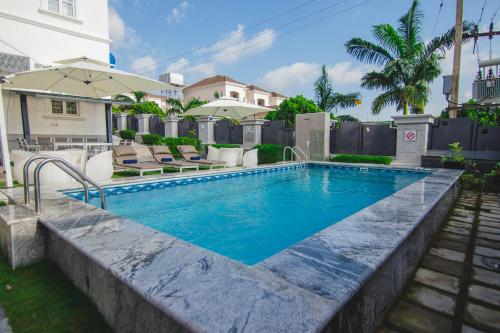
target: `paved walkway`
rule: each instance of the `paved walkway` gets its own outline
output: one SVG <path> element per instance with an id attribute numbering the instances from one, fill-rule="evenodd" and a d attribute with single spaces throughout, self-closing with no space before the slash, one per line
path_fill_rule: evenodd
<path id="1" fill-rule="evenodd" d="M 500 194 L 484 194 L 480 196 L 472 192 L 463 192 L 460 197 L 447 222 L 438 235 L 405 290 L 399 302 L 390 310 L 379 332 L 461 332 L 465 333 L 484 332 L 500 332 Z"/>
<path id="2" fill-rule="evenodd" d="M 0 304 L 0 333 L 12 333 L 12 331 L 8 323 L 8 317 L 7 319 L 3 309 Z"/>

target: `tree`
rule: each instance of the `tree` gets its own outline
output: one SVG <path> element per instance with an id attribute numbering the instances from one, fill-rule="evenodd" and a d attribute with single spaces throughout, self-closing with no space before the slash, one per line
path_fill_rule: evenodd
<path id="1" fill-rule="evenodd" d="M 185 104 L 179 99 L 173 98 L 169 98 L 168 103 L 170 104 L 170 108 L 167 112 L 167 114 L 171 115 L 178 114 L 182 114 L 188 110 L 208 103 L 208 101 L 193 97 L 193 98 L 186 103 Z"/>
<path id="2" fill-rule="evenodd" d="M 155 103 L 151 101 L 147 101 L 145 102 L 135 103 L 130 106 L 131 112 L 133 114 L 153 114 L 161 116 L 164 116 L 165 114 L 161 108 Z"/>
<path id="3" fill-rule="evenodd" d="M 135 100 L 136 103 L 141 103 L 143 99 L 146 95 L 146 92 L 142 91 L 137 91 L 133 92 L 133 93 Z"/>
<path id="4" fill-rule="evenodd" d="M 380 24 L 373 27 L 372 33 L 378 44 L 359 38 L 354 38 L 346 42 L 345 46 L 348 54 L 363 62 L 384 67 L 379 71 L 372 71 L 362 76 L 361 87 L 371 90 L 384 90 L 381 94 L 374 99 L 371 108 L 373 114 L 378 114 L 384 107 L 392 105 L 396 106 L 397 111 L 403 110 L 404 114 L 415 113 L 423 113 L 423 109 L 429 100 L 430 92 L 429 84 L 440 75 L 441 70 L 439 61 L 444 58 L 445 52 L 454 45 L 455 28 L 452 28 L 442 35 L 434 38 L 426 44 L 422 39 L 423 21 L 423 13 L 420 8 L 420 0 L 414 0 L 408 12 L 398 20 L 400 25 L 396 28 L 388 24 Z M 464 22 L 464 33 L 472 33 L 473 25 L 468 22 Z M 470 38 L 464 38 L 465 43 Z"/>
<path id="5" fill-rule="evenodd" d="M 322 72 L 320 76 L 314 85 L 315 89 L 316 99 L 316 103 L 320 109 L 326 112 L 330 112 L 334 111 L 336 112 L 338 108 L 344 109 L 350 107 L 354 107 L 360 98 L 360 94 L 357 92 L 352 92 L 344 94 L 339 93 L 335 93 L 333 90 L 332 83 L 329 77 L 326 66 L 324 64 L 322 67 Z"/>
<path id="6" fill-rule="evenodd" d="M 313 100 L 306 99 L 303 95 L 298 95 L 298 96 L 285 99 L 275 110 L 270 112 L 266 115 L 265 119 L 272 120 L 285 120 L 288 125 L 293 125 L 295 122 L 295 115 L 305 113 L 315 113 L 321 111 L 317 106 Z"/>

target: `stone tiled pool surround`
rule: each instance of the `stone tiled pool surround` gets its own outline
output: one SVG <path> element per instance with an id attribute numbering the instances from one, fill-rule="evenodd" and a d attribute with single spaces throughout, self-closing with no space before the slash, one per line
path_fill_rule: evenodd
<path id="1" fill-rule="evenodd" d="M 73 199 L 56 194 L 43 200 L 44 211 L 39 220 L 48 230 L 48 252 L 77 286 L 90 296 L 113 327 L 119 331 L 172 331 L 185 329 L 206 332 L 232 331 L 315 332 L 327 329 L 346 331 L 368 331 L 376 327 L 384 311 L 401 290 L 406 280 L 421 256 L 457 194 L 458 171 L 439 169 L 411 185 L 284 250 L 254 266 L 249 267 L 217 254 Z M 272 168 L 306 167 L 298 163 Z M 212 174 L 223 176 L 231 172 L 221 171 Z M 188 181 L 183 176 L 173 181 Z M 339 165 L 328 163 L 313 163 L 317 165 Z M 270 167 L 259 167 L 262 172 Z"/>

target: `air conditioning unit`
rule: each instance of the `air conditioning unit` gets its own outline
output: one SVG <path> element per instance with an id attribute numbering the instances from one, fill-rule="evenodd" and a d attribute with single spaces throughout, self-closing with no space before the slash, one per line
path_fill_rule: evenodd
<path id="1" fill-rule="evenodd" d="M 161 74 L 159 78 L 159 81 L 169 84 L 180 87 L 180 86 L 184 86 L 184 79 L 182 74 L 178 73 L 164 73 L 166 74 Z"/>

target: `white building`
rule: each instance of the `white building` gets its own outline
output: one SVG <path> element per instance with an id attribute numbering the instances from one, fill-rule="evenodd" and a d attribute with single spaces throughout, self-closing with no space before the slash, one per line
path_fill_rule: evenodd
<path id="1" fill-rule="evenodd" d="M 109 49 L 108 4 L 107 0 L 0 0 L 0 76 L 53 64 L 59 60 L 77 58 L 84 56 L 109 63 Z M 58 95 L 2 90 L 9 141 L 13 141 L 16 137 L 29 136 L 65 136 L 76 137 L 80 136 L 105 138 L 111 125 L 106 122 L 105 105 L 95 100 Z"/>
<path id="2" fill-rule="evenodd" d="M 287 97 L 276 92 L 271 92 L 254 85 L 248 85 L 227 76 L 217 75 L 197 82 L 183 89 L 184 102 L 186 102 L 193 98 L 198 98 L 204 100 L 213 101 L 217 95 L 221 97 L 226 96 L 236 98 L 241 101 L 245 101 L 249 103 L 271 108 L 278 106 Z"/>

